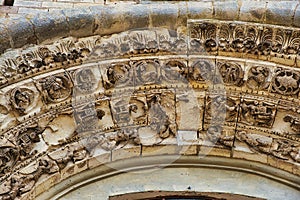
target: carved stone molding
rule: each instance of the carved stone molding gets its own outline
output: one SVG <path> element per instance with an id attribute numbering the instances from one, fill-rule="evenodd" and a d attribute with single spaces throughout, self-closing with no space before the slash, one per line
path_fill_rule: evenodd
<path id="1" fill-rule="evenodd" d="M 300 70 L 294 65 L 271 59 L 280 54 L 289 61 L 293 58 L 285 57 L 288 51 L 293 53 L 296 62 L 297 52 L 287 50 L 291 40 L 282 47 L 274 44 L 273 38 L 278 38 L 280 30 L 284 29 L 283 37 L 289 34 L 284 27 L 270 27 L 254 24 L 249 25 L 236 22 L 219 22 L 201 21 L 192 23 L 189 30 L 192 38 L 187 49 L 187 37 L 170 33 L 165 29 L 131 31 L 104 37 L 85 38 L 76 40 L 68 38 L 59 43 L 43 47 L 31 47 L 21 51 L 21 55 L 14 60 L 3 55 L 0 59 L 6 64 L 1 68 L 3 77 L 0 94 L 0 123 L 1 127 L 0 148 L 0 181 L 4 186 L 0 193 L 1 199 L 14 199 L 31 194 L 45 177 L 56 177 L 58 173 L 62 180 L 73 174 L 87 169 L 96 163 L 89 163 L 98 156 L 109 161 L 120 159 L 129 152 L 136 156 L 156 153 L 152 148 L 173 148 L 172 154 L 187 155 L 209 155 L 230 157 L 260 162 L 299 175 L 299 144 L 300 140 L 299 125 L 300 114 L 299 99 Z M 293 29 L 291 37 L 299 30 Z"/>

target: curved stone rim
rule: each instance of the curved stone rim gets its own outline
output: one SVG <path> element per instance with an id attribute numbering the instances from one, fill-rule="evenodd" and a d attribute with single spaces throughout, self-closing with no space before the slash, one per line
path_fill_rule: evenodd
<path id="1" fill-rule="evenodd" d="M 299 178 L 295 175 L 289 173 L 257 162 L 214 156 L 207 156 L 203 158 L 199 158 L 198 156 L 182 156 L 174 161 L 174 155 L 158 155 L 156 156 L 132 157 L 98 165 L 94 168 L 77 173 L 70 177 L 62 181 L 57 184 L 53 183 L 53 179 L 49 178 L 48 181 L 55 185 L 45 192 L 36 196 L 36 199 L 58 199 L 70 192 L 73 191 L 82 186 L 87 185 L 98 180 L 102 180 L 112 176 L 116 176 L 122 173 L 135 172 L 146 169 L 152 169 L 159 166 L 169 168 L 173 168 L 184 167 L 217 169 L 243 172 L 253 174 L 267 178 L 296 189 L 300 189 L 299 184 Z M 170 160 L 175 162 L 170 164 Z M 164 159 L 157 159 L 158 157 Z M 41 183 L 42 186 L 45 183 Z M 115 170 L 120 169 L 122 170 Z"/>
<path id="2" fill-rule="evenodd" d="M 182 2 L 162 3 L 154 2 L 150 4 L 139 4 L 135 5 L 125 4 L 120 7 L 118 5 L 96 6 L 74 9 L 67 9 L 48 13 L 15 15 L 9 18 L 4 18 L 0 19 L 0 40 L 1 44 L 0 51 L 1 55 L 6 50 L 12 48 L 18 48 L 30 44 L 38 44 L 47 43 L 52 40 L 59 38 L 71 36 L 76 37 L 83 37 L 95 35 L 107 35 L 137 28 L 159 27 L 167 27 L 176 29 L 186 25 L 188 19 L 204 19 L 233 20 L 258 23 L 300 27 L 300 13 L 299 2 L 293 1 L 279 2 L 256 2 L 254 7 L 250 1 L 243 1 L 217 2 L 209 1 L 200 3 L 196 2 Z M 162 17 L 169 20 L 161 20 Z M 23 37 L 19 37 L 21 33 Z"/>

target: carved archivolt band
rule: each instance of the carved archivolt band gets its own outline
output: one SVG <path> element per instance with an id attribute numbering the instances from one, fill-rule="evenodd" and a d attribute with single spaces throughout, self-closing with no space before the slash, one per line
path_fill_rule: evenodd
<path id="1" fill-rule="evenodd" d="M 42 176 L 52 177 L 64 171 L 65 175 L 62 180 L 68 176 L 67 169 L 76 164 L 79 172 L 88 168 L 87 160 L 102 155 L 109 155 L 107 160 L 114 160 L 114 152 L 126 149 L 137 149 L 137 156 L 153 146 L 175 146 L 174 154 L 215 155 L 257 161 L 299 175 L 300 141 L 300 114 L 299 97 L 300 71 L 297 67 L 299 46 L 297 40 L 298 29 L 234 22 L 210 21 L 191 21 L 188 28 L 191 37 L 165 29 L 138 30 L 122 33 L 108 37 L 95 37 L 79 39 L 69 38 L 52 45 L 33 47 L 21 51 L 20 55 L 8 58 L 9 53 L 3 54 L 1 67 L 2 77 L 0 107 L 1 144 L 0 149 L 1 199 L 16 199 L 30 194 Z"/>

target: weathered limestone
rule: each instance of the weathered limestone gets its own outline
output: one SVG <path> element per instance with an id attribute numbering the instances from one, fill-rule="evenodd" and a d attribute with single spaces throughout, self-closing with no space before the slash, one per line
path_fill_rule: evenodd
<path id="1" fill-rule="evenodd" d="M 124 168 L 112 168 L 120 162 L 126 163 L 136 159 L 160 158 L 150 165 L 159 165 L 161 160 L 164 165 L 170 165 L 182 156 L 187 157 L 195 163 L 202 158 L 212 159 L 223 158 L 217 165 L 228 160 L 249 162 L 252 167 L 231 165 L 232 169 L 241 168 L 250 173 L 260 173 L 263 167 L 265 177 L 272 177 L 279 188 L 288 188 L 293 198 L 296 194 L 295 189 L 299 189 L 300 123 L 300 96 L 299 43 L 300 29 L 292 26 L 297 26 L 297 2 L 290 2 L 286 9 L 281 9 L 274 3 L 258 2 L 259 11 L 247 6 L 250 1 L 157 3 L 117 6 L 95 6 L 87 8 L 62 10 L 50 10 L 46 13 L 10 16 L 0 20 L 1 53 L 0 58 L 0 175 L 0 199 L 30 199 L 43 196 L 46 189 L 51 186 L 59 192 L 66 187 L 54 188 L 71 180 L 70 186 L 74 186 L 73 178 L 85 173 L 104 167 L 103 177 L 113 171 L 104 168 L 108 166 L 117 171 Z M 245 195 L 264 196 L 243 191 Z M 46 2 L 50 6 L 59 4 Z"/>

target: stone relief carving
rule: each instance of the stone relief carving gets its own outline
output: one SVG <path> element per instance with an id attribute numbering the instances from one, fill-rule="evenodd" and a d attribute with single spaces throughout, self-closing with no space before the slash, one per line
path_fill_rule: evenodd
<path id="1" fill-rule="evenodd" d="M 102 74 L 104 85 L 105 88 L 107 89 L 117 87 L 121 87 L 133 85 L 133 74 L 131 66 L 130 67 L 129 63 L 115 63 L 117 64 L 112 64 L 107 67 L 108 68 L 103 69 Z"/>
<path id="2" fill-rule="evenodd" d="M 290 123 L 290 126 L 292 130 L 296 132 L 297 135 L 300 135 L 300 119 L 298 117 L 288 114 L 283 118 L 284 122 L 286 122 Z"/>
<path id="3" fill-rule="evenodd" d="M 241 86 L 243 83 L 244 74 L 243 70 L 239 64 L 235 63 L 226 62 L 224 63 L 222 62 L 217 63 L 219 73 L 222 79 L 222 83 L 227 84 L 225 85 Z"/>
<path id="4" fill-rule="evenodd" d="M 246 143 L 250 148 L 253 151 L 265 154 L 269 154 L 271 145 L 272 145 L 272 139 L 270 139 L 264 136 L 263 137 L 257 134 L 254 134 L 248 133 L 245 131 L 238 131 L 235 137 L 238 141 Z"/>
<path id="5" fill-rule="evenodd" d="M 53 75 L 37 81 L 37 86 L 41 92 L 43 96 L 46 103 L 56 103 L 60 102 L 69 98 L 72 92 L 72 88 L 73 86 L 70 78 L 68 74 L 64 73 L 61 74 Z"/>
<path id="6" fill-rule="evenodd" d="M 94 70 L 90 68 L 86 68 L 81 70 L 80 70 L 76 72 L 75 79 L 76 82 L 75 83 L 76 88 L 82 93 L 91 93 L 95 91 L 98 85 L 98 83 L 100 80 L 95 75 L 93 71 Z"/>
<path id="7" fill-rule="evenodd" d="M 171 134 L 176 135 L 177 131 L 177 126 L 175 120 L 175 102 L 174 94 L 170 92 L 165 92 L 163 93 L 156 93 L 147 95 L 147 102 L 149 110 L 148 113 L 150 114 L 148 115 L 149 125 L 152 130 L 156 131 L 157 134 L 162 138 L 166 138 L 170 136 Z"/>
<path id="8" fill-rule="evenodd" d="M 40 159 L 31 165 L 27 167 L 20 172 L 12 175 L 1 187 L 0 198 L 2 199 L 11 200 L 20 198 L 22 195 L 30 191 L 34 186 L 41 176 L 45 174 L 52 174 L 56 172 L 58 172 L 58 168 L 55 162 L 50 159 L 46 157 L 41 159 Z"/>
<path id="9" fill-rule="evenodd" d="M 275 138 L 270 151 L 270 153 L 271 155 L 283 160 L 290 160 L 290 159 L 298 163 L 300 163 L 300 148 L 299 144 L 296 143 L 289 140 L 276 139 Z"/>
<path id="10" fill-rule="evenodd" d="M 135 72 L 137 85 L 148 85 L 158 83 L 159 79 L 159 75 L 160 65 L 158 60 L 144 60 L 134 64 L 135 68 Z"/>
<path id="11" fill-rule="evenodd" d="M 206 102 L 206 119 L 207 123 L 223 123 L 224 121 L 229 122 L 235 122 L 238 114 L 239 103 L 239 99 L 236 97 L 226 97 L 225 94 L 213 94 L 209 96 L 208 95 Z"/>
<path id="12" fill-rule="evenodd" d="M 269 68 L 262 66 L 254 66 L 250 68 L 248 74 L 247 84 L 249 88 L 254 89 L 263 90 L 268 88 L 270 84 L 269 79 L 271 75 L 271 72 Z"/>
<path id="13" fill-rule="evenodd" d="M 271 127 L 273 123 L 275 117 L 276 111 L 276 106 L 274 103 L 270 103 L 265 101 L 256 100 L 252 100 L 243 98 L 241 102 L 240 108 L 240 112 L 239 121 L 240 122 L 247 125 L 263 127 Z"/>
<path id="14" fill-rule="evenodd" d="M 277 69 L 275 73 L 276 73 L 274 77 L 273 76 L 272 87 L 272 91 L 283 95 L 296 95 L 299 93 L 300 83 L 300 72 L 290 70 L 286 69 Z"/>
<path id="15" fill-rule="evenodd" d="M 15 109 L 21 114 L 25 114 L 28 109 L 34 102 L 34 93 L 32 90 L 25 88 L 16 88 L 12 90 L 10 96 L 10 101 L 14 109 Z"/>
<path id="16" fill-rule="evenodd" d="M 218 45 L 216 40 L 217 28 L 216 24 L 205 22 L 201 23 L 193 23 L 191 26 L 190 34 L 191 36 L 191 46 L 190 44 L 191 49 L 189 49 L 193 52 L 200 52 L 203 50 L 196 45 L 198 44 L 202 45 L 207 52 L 212 52 L 216 51 L 218 47 L 217 48 Z"/>
<path id="17" fill-rule="evenodd" d="M 212 144 L 208 144 L 205 142 L 204 141 L 203 145 L 208 145 L 219 146 L 227 148 L 231 148 L 233 146 L 234 136 L 233 132 L 229 130 L 225 130 L 221 125 L 211 125 L 206 132 L 205 138 L 209 140 L 211 143 Z"/>
<path id="18" fill-rule="evenodd" d="M 280 117 L 294 132 L 286 135 L 283 131 L 269 132 L 270 138 L 279 137 L 273 143 L 251 134 L 232 130 L 229 126 L 244 126 L 266 131 L 272 128 L 277 111 L 276 103 L 262 98 L 265 97 L 277 99 L 275 95 L 269 95 L 268 86 L 273 93 L 287 96 L 285 100 L 295 104 L 300 103 L 296 97 L 299 92 L 299 74 L 297 70 L 289 68 L 280 68 L 273 74 L 270 66 L 261 64 L 254 65 L 244 72 L 242 66 L 234 60 L 215 66 L 216 58 L 203 59 L 195 56 L 189 59 L 161 54 L 159 59 L 137 57 L 118 60 L 116 52 L 129 55 L 164 52 L 173 51 L 177 48 L 186 48 L 186 39 L 163 34 L 159 41 L 153 33 L 148 39 L 135 32 L 121 42 L 110 38 L 104 43 L 100 40 L 93 42 L 106 53 L 102 56 L 112 55 L 114 60 L 100 61 L 100 67 L 103 86 L 94 71 L 98 67 L 70 69 L 70 74 L 53 72 L 47 77 L 34 79 L 47 104 L 62 103 L 51 107 L 51 112 L 44 107 L 41 112 L 20 120 L 18 128 L 23 127 L 21 132 L 5 129 L 0 140 L 0 173 L 8 183 L 0 192 L 0 196 L 13 199 L 31 190 L 39 177 L 43 174 L 51 174 L 70 165 L 92 157 L 97 148 L 109 151 L 129 145 L 157 145 L 168 139 L 177 137 L 177 132 L 183 129 L 189 130 L 190 126 L 178 126 L 179 119 L 189 115 L 180 115 L 185 109 L 177 109 L 181 106 L 190 106 L 189 109 L 197 110 L 188 104 L 192 100 L 186 95 L 177 92 L 184 87 L 174 84 L 187 79 L 193 84 L 185 86 L 192 88 L 200 105 L 198 110 L 200 126 L 195 128 L 203 132 L 202 123 L 208 120 L 224 117 L 226 126 L 215 124 L 205 127 L 205 137 L 218 148 L 232 148 L 235 140 L 245 144 L 255 151 L 294 163 L 299 163 L 299 116 L 284 111 Z M 273 53 L 286 55 L 286 51 L 296 55 L 297 40 L 291 41 L 287 38 L 283 39 L 279 37 L 279 31 L 253 26 L 233 24 L 218 31 L 218 25 L 207 24 L 198 26 L 198 32 L 193 33 L 189 51 L 201 51 L 201 46 L 209 52 L 227 52 L 250 53 L 259 56 L 269 56 Z M 87 43 L 79 43 L 68 43 L 54 50 L 50 48 L 41 49 L 34 54 L 27 51 L 26 63 L 21 59 L 17 65 L 11 64 L 11 70 L 1 71 L 8 77 L 13 77 L 18 65 L 21 73 L 27 73 L 37 69 L 43 70 L 47 66 L 67 66 L 81 63 L 85 58 L 96 59 L 101 57 L 96 50 L 89 54 L 95 48 Z M 77 128 L 72 136 L 52 145 L 43 150 L 58 153 L 49 155 L 51 159 L 37 164 L 41 170 L 32 170 L 33 176 L 29 179 L 18 172 L 26 164 L 33 161 L 40 152 L 35 151 L 34 147 L 46 140 L 42 136 L 47 123 L 39 121 L 55 119 L 65 121 L 61 113 L 68 109 L 68 117 L 75 120 Z M 23 116 L 30 112 L 35 100 L 36 92 L 27 87 L 19 86 L 9 91 L 10 105 L 0 105 L 0 113 L 7 114 L 13 109 Z M 227 89 L 233 86 L 241 88 L 245 79 L 248 87 L 262 93 L 260 98 L 243 96 L 245 92 L 255 95 L 253 91 L 240 90 L 238 95 L 232 90 L 225 95 L 208 96 L 210 92 L 196 85 L 210 81 L 214 84 L 218 83 L 215 77 L 215 69 L 218 69 Z M 93 93 L 93 97 L 82 98 L 71 105 L 68 100 L 72 93 L 73 82 L 77 90 L 83 95 Z M 158 83 L 170 83 L 166 89 L 159 89 Z M 30 125 L 35 119 L 45 126 Z M 5 176 L 16 172 L 17 176 L 12 179 Z M 137 91 L 125 90 L 134 86 Z M 123 93 L 124 99 L 116 94 Z M 222 40 L 217 39 L 223 32 Z M 283 40 L 289 41 L 280 46 Z M 281 37 L 288 37 L 285 32 Z M 287 138 L 294 138 L 293 143 Z M 296 31 L 291 34 L 296 37 Z M 213 113 L 211 107 L 215 108 Z M 276 41 L 272 40 L 277 36 Z"/>
<path id="19" fill-rule="evenodd" d="M 176 59 L 172 60 L 165 61 L 165 63 L 162 63 L 163 66 L 161 66 L 161 75 L 160 80 L 169 83 L 187 83 L 188 73 L 188 69 L 187 65 L 184 60 L 174 60 Z"/>
<path id="20" fill-rule="evenodd" d="M 191 81 L 200 82 L 201 84 L 201 82 L 213 83 L 215 82 L 215 63 L 209 60 L 197 60 L 192 66 L 189 73 L 189 77 Z"/>

